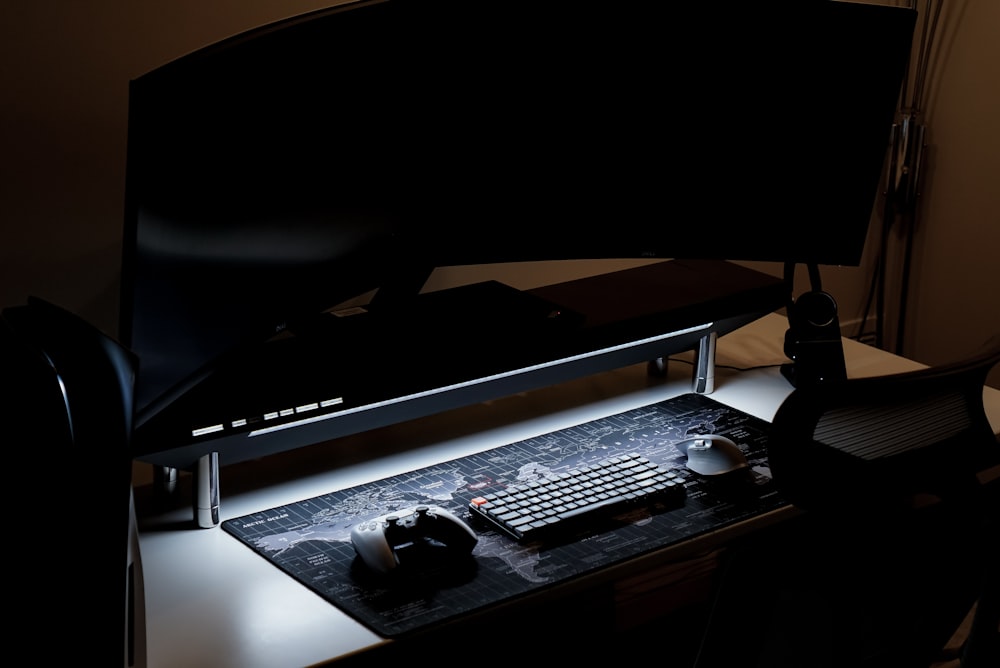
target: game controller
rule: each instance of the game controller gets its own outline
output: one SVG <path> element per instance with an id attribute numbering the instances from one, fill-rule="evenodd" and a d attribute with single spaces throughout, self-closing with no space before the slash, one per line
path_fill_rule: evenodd
<path id="1" fill-rule="evenodd" d="M 398 511 L 359 523 L 352 528 L 351 539 L 357 554 L 365 565 L 380 573 L 389 573 L 407 561 L 404 555 L 428 549 L 446 548 L 448 553 L 458 556 L 470 553 L 478 541 L 478 536 L 470 526 L 450 512 L 440 507 L 428 505 L 419 505 L 412 508 Z"/>

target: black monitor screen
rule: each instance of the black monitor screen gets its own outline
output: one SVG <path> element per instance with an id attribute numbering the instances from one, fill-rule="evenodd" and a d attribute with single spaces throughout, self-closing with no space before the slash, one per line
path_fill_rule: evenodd
<path id="1" fill-rule="evenodd" d="M 136 395 L 140 411 L 223 353 L 278 333 L 293 317 L 322 310 L 374 289 L 420 276 L 436 266 L 588 258 L 691 258 L 859 265 L 909 51 L 915 12 L 896 8 L 822 0 L 715 3 L 387 0 L 346 4 L 259 28 L 189 54 L 130 82 L 121 337 L 141 358 Z"/>

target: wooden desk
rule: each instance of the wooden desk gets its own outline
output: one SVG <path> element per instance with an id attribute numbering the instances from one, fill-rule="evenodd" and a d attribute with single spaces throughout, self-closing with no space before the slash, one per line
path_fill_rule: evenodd
<path id="1" fill-rule="evenodd" d="M 152 487 L 145 485 L 136 489 L 146 606 L 147 665 L 151 668 L 295 667 L 325 663 L 383 645 L 383 639 L 257 555 L 220 529 L 194 529 L 188 505 L 157 510 Z M 224 468 L 221 474 L 223 520 L 380 479 L 689 392 L 691 388 L 691 369 L 686 363 L 671 363 L 667 378 L 650 378 L 642 364 L 494 401 Z M 715 400 L 769 421 L 792 388 L 779 372 L 786 319 L 769 315 L 718 340 Z M 676 578 L 678 568 L 711 568 L 712 548 L 781 517 L 768 516 L 699 539 L 667 548 L 593 581 L 614 603 L 635 603 L 628 609 L 640 612 L 646 593 Z M 844 342 L 849 376 L 869 376 L 920 368 L 915 362 L 848 340 Z M 984 396 L 993 427 L 1000 434 L 1000 391 L 988 390 Z M 763 365 L 773 365 L 746 371 L 733 370 Z"/>

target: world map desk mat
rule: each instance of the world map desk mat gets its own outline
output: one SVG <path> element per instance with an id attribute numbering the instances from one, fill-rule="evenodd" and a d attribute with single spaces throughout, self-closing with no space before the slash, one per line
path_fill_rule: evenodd
<path id="1" fill-rule="evenodd" d="M 771 483 L 766 456 L 768 423 L 699 394 L 691 393 L 411 472 L 224 521 L 224 530 L 292 577 L 385 638 L 398 638 L 431 625 L 559 583 L 786 505 Z M 684 457 L 674 444 L 695 433 L 723 434 L 741 446 L 751 466 L 751 480 L 738 496 L 720 492 L 717 483 L 692 473 L 685 479 L 686 495 L 683 507 L 634 509 L 591 531 L 556 543 L 522 544 L 473 520 L 467 508 L 473 497 L 627 452 L 636 452 L 663 466 L 683 467 Z M 480 537 L 475 549 L 460 562 L 446 561 L 400 578 L 399 568 L 379 576 L 358 559 L 349 534 L 356 523 L 422 504 L 438 506 L 467 521 Z"/>

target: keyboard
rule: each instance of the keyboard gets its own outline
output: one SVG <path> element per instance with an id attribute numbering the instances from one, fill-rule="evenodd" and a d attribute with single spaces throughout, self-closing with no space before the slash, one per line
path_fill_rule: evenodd
<path id="1" fill-rule="evenodd" d="M 613 457 L 551 476 L 471 499 L 469 507 L 472 514 L 520 542 L 545 540 L 596 524 L 638 506 L 651 506 L 658 503 L 669 506 L 682 506 L 685 498 L 684 471 L 679 468 L 664 468 L 637 454 L 627 454 Z"/>

